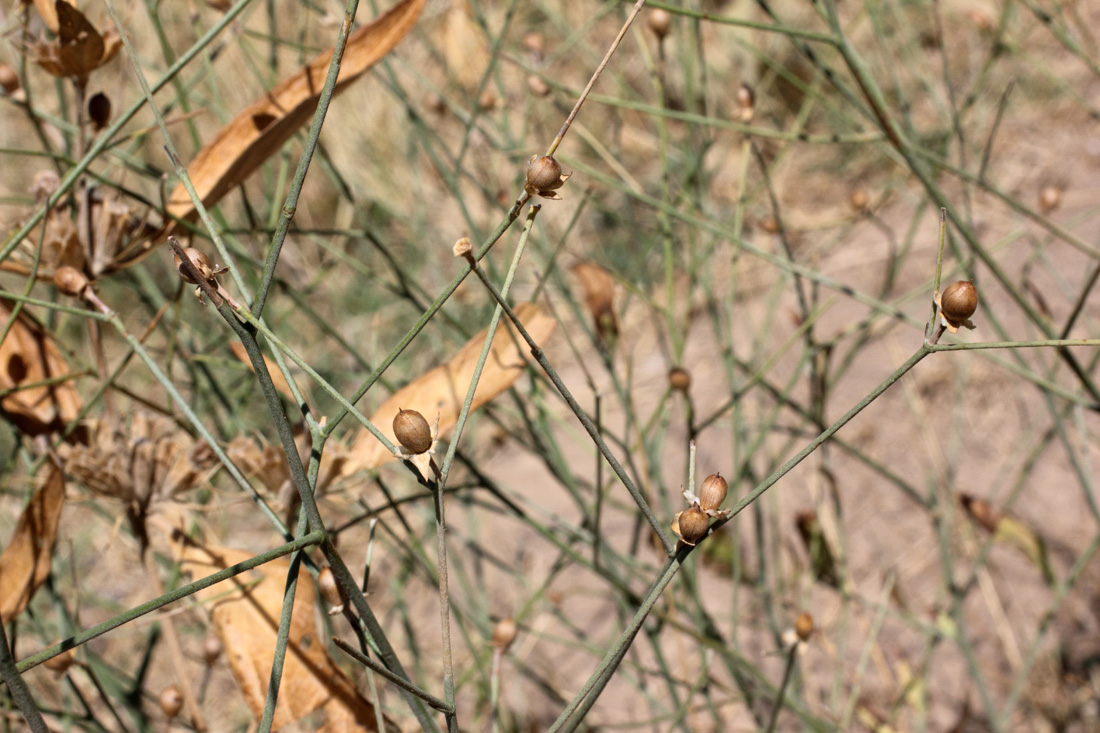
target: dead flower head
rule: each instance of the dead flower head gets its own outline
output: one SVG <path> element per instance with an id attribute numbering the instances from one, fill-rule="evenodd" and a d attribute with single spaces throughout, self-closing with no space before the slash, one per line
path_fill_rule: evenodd
<path id="1" fill-rule="evenodd" d="M 121 47 L 121 40 L 115 28 L 108 28 L 101 34 L 78 9 L 63 0 L 56 0 L 54 4 L 57 18 L 57 38 L 51 41 L 37 41 L 28 46 L 28 53 L 36 63 L 53 76 L 71 78 L 78 86 L 85 86 L 91 73 L 113 59 Z"/>

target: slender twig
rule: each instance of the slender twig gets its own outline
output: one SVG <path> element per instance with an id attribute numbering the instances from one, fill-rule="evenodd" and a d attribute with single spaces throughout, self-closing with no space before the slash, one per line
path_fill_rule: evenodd
<path id="1" fill-rule="evenodd" d="M 420 698 L 437 710 L 449 715 L 453 714 L 454 708 L 435 696 L 410 683 L 404 679 L 395 675 L 387 669 L 359 651 L 341 638 L 333 636 L 332 640 L 335 645 L 351 657 L 396 686 Z"/>
<path id="2" fill-rule="evenodd" d="M 796 640 L 791 644 L 787 654 L 783 677 L 777 694 L 770 719 L 766 729 L 766 733 L 773 733 L 778 720 L 779 714 L 783 706 L 783 702 L 787 687 L 792 677 L 800 647 L 802 646 L 801 642 Z"/>
<path id="3" fill-rule="evenodd" d="M 33 733 L 48 733 L 48 729 L 24 679 L 14 661 L 3 622 L 0 620 L 0 677 L 7 686 L 12 697 Z"/>

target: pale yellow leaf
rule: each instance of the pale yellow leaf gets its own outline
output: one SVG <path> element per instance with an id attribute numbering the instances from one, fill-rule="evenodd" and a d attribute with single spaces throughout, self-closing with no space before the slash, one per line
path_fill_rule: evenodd
<path id="1" fill-rule="evenodd" d="M 43 469 L 45 476 L 19 519 L 11 540 L 0 556 L 0 621 L 6 624 L 25 609 L 36 591 L 49 576 L 53 549 L 65 497 L 64 479 L 61 471 L 51 460 Z"/>
<path id="2" fill-rule="evenodd" d="M 419 411 L 432 424 L 438 415 L 438 430 L 441 435 L 454 427 L 473 376 L 474 370 L 487 333 L 486 328 L 470 339 L 450 361 L 429 371 L 400 389 L 381 405 L 370 418 L 372 423 L 393 442 L 397 442 L 392 429 L 393 420 L 400 408 Z M 528 349 L 509 322 L 509 329 L 498 328 L 472 403 L 471 412 L 509 388 L 524 371 L 526 364 L 523 354 Z M 345 476 L 363 469 L 378 467 L 394 458 L 372 434 L 364 430 L 354 442 L 342 470 Z M 514 310 L 536 343 L 542 344 L 556 326 L 556 320 L 534 303 L 523 303 Z M 523 345 L 523 352 L 516 346 L 517 342 Z"/>

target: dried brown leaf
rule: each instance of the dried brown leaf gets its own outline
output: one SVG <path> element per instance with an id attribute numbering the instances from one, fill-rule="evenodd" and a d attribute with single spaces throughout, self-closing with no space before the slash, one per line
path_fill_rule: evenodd
<path id="1" fill-rule="evenodd" d="M 97 30 L 78 9 L 63 0 L 56 0 L 55 6 L 58 18 L 59 56 L 62 66 L 70 75 L 85 79 L 102 64 L 105 51 L 104 39 Z"/>
<path id="2" fill-rule="evenodd" d="M 374 706 L 358 693 L 354 684 L 333 662 L 315 628 L 315 590 L 308 573 L 300 571 L 279 696 L 272 727 L 276 729 L 323 708 L 326 720 L 320 731 L 355 733 L 377 730 Z M 257 717 L 262 715 L 275 644 L 289 562 L 284 558 L 198 592 L 199 599 L 209 602 L 215 629 L 224 647 L 232 672 L 250 708 Z M 187 546 L 181 553 L 181 568 L 198 579 L 250 558 L 252 554 L 232 548 Z M 384 716 L 386 731 L 400 731 L 396 725 Z M 238 589 L 227 594 L 227 583 Z"/>
<path id="3" fill-rule="evenodd" d="M 36 435 L 59 430 L 75 419 L 82 405 L 80 395 L 71 381 L 60 381 L 46 385 L 36 383 L 65 377 L 69 370 L 59 350 L 47 336 L 40 323 L 22 310 L 0 346 L 0 390 L 15 390 L 0 399 L 0 408 L 17 427 L 28 435 Z M 10 320 L 12 309 L 6 301 L 0 301 L 0 328 Z M 21 389 L 26 385 L 37 385 Z"/>
<path id="4" fill-rule="evenodd" d="M 49 576 L 53 549 L 65 497 L 65 487 L 61 470 L 51 461 L 44 468 L 44 478 L 20 517 L 11 540 L 0 556 L 0 622 L 7 623 L 24 610 L 36 591 Z"/>
<path id="5" fill-rule="evenodd" d="M 377 409 L 370 419 L 372 423 L 392 441 L 397 442 L 393 432 L 393 420 L 400 409 L 413 409 L 421 412 L 431 424 L 439 414 L 438 430 L 441 435 L 454 426 L 471 381 L 486 334 L 487 328 L 471 338 L 449 362 L 431 370 L 399 390 Z M 527 363 L 516 344 L 523 342 L 509 322 L 509 334 L 498 328 L 470 410 L 476 409 L 510 387 L 523 372 Z M 370 432 L 363 431 L 355 440 L 342 470 L 345 476 L 365 468 L 376 468 L 394 458 Z M 535 303 L 523 303 L 515 310 L 525 328 L 537 342 L 543 342 L 554 330 L 557 322 Z"/>
<path id="6" fill-rule="evenodd" d="M 57 33 L 59 29 L 58 14 L 55 5 L 55 0 L 34 0 L 35 7 L 47 27 L 52 33 Z"/>
<path id="7" fill-rule="evenodd" d="M 306 68 L 287 78 L 240 113 L 217 134 L 196 156 L 189 167 L 189 175 L 204 206 L 211 206 L 242 181 L 285 143 L 314 114 L 332 56 L 331 48 L 318 56 Z M 410 31 L 422 10 L 426 0 L 404 0 L 393 8 L 354 33 L 349 37 L 334 94 L 339 93 L 393 48 Z M 169 216 L 188 219 L 195 217 L 195 209 L 182 183 L 173 192 L 168 207 Z M 166 224 L 165 235 L 174 229 L 175 222 L 171 218 Z"/>

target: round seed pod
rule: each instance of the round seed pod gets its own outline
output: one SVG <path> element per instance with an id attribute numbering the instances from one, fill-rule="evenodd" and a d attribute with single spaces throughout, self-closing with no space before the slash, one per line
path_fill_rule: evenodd
<path id="1" fill-rule="evenodd" d="M 560 164 L 551 156 L 540 156 L 529 162 L 526 177 L 527 187 L 537 192 L 549 191 L 558 188 L 562 185 Z"/>
<path id="2" fill-rule="evenodd" d="M 710 510 L 717 510 L 726 498 L 728 487 L 727 481 L 717 473 L 709 476 L 702 482 L 699 493 L 700 507 L 704 512 Z"/>
<path id="3" fill-rule="evenodd" d="M 495 625 L 492 637 L 492 644 L 503 653 L 509 648 L 514 641 L 517 634 L 518 627 L 514 619 L 510 617 L 503 618 Z"/>
<path id="4" fill-rule="evenodd" d="M 66 265 L 60 267 L 55 271 L 54 280 L 55 286 L 64 294 L 75 297 L 79 297 L 83 294 L 89 283 L 88 279 L 82 272 L 71 266 Z"/>
<path id="5" fill-rule="evenodd" d="M 183 698 L 179 688 L 175 685 L 170 685 L 161 692 L 158 701 L 163 713 L 170 719 L 175 717 L 180 711 L 183 705 Z"/>
<path id="6" fill-rule="evenodd" d="M 1060 189 L 1054 186 L 1047 186 L 1040 191 L 1039 204 L 1041 211 L 1045 214 L 1052 212 L 1060 205 L 1062 193 Z"/>
<path id="7" fill-rule="evenodd" d="M 430 426 L 422 414 L 414 410 L 408 410 L 400 409 L 393 422 L 394 433 L 401 445 L 413 454 L 421 454 L 427 452 L 431 447 L 432 439 Z"/>
<path id="8" fill-rule="evenodd" d="M 659 41 L 664 39 L 668 34 L 671 26 L 671 14 L 666 10 L 659 8 L 655 8 L 649 11 L 647 22 L 649 28 Z"/>
<path id="9" fill-rule="evenodd" d="M 204 279 L 209 280 L 213 277 L 213 271 L 208 258 L 204 253 L 197 249 L 193 248 L 188 248 L 183 250 L 193 265 Z M 177 271 L 181 278 L 192 284 L 198 284 L 193 278 L 189 276 L 182 266 L 182 263 L 178 257 L 174 257 Z"/>
<path id="10" fill-rule="evenodd" d="M 681 540 L 685 543 L 693 546 L 706 535 L 709 525 L 709 517 L 705 512 L 696 506 L 692 506 L 679 515 L 678 522 Z"/>
<path id="11" fill-rule="evenodd" d="M 21 85 L 18 75 L 13 68 L 5 64 L 0 64 L 0 86 L 6 94 L 11 94 L 19 90 Z"/>
<path id="12" fill-rule="evenodd" d="M 755 102 L 755 93 L 753 89 L 749 84 L 742 82 L 737 91 L 737 100 L 741 107 L 747 110 L 752 110 Z"/>
<path id="13" fill-rule="evenodd" d="M 523 38 L 523 46 L 531 53 L 537 55 L 542 55 L 544 48 L 544 38 L 539 32 L 532 31 L 525 34 Z"/>
<path id="14" fill-rule="evenodd" d="M 88 110 L 89 116 L 97 130 L 101 130 L 108 125 L 111 117 L 112 107 L 110 99 L 102 92 L 98 92 L 88 100 Z"/>
<path id="15" fill-rule="evenodd" d="M 65 651 L 43 662 L 43 665 L 60 677 L 65 674 L 75 661 L 75 655 L 76 649 L 74 648 Z"/>
<path id="16" fill-rule="evenodd" d="M 963 323 L 975 313 L 978 305 L 978 294 L 972 281 L 958 281 L 947 287 L 941 297 L 941 311 L 944 318 L 953 325 Z"/>
<path id="17" fill-rule="evenodd" d="M 203 653 L 203 660 L 207 666 L 212 666 L 217 660 L 223 651 L 223 646 L 219 637 L 215 634 L 209 634 L 204 642 Z"/>
<path id="18" fill-rule="evenodd" d="M 795 631 L 800 640 L 804 642 L 808 640 L 814 629 L 814 623 L 813 618 L 809 613 L 803 612 L 796 617 L 794 624 Z"/>
<path id="19" fill-rule="evenodd" d="M 670 388 L 684 392 L 690 388 L 691 382 L 691 377 L 690 372 L 681 367 L 673 367 L 669 372 L 668 377 Z"/>
<path id="20" fill-rule="evenodd" d="M 532 94 L 539 97 L 546 97 L 551 91 L 550 86 L 539 76 L 532 74 L 527 77 L 527 85 Z"/>
<path id="21" fill-rule="evenodd" d="M 486 112 L 491 111 L 497 108 L 499 100 L 494 92 L 490 90 L 487 90 L 479 96 L 478 105 L 481 110 Z"/>
<path id="22" fill-rule="evenodd" d="M 849 201 L 851 208 L 857 212 L 863 213 L 867 211 L 869 207 L 869 196 L 866 190 L 862 189 L 858 189 L 852 192 Z"/>

